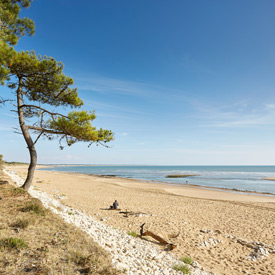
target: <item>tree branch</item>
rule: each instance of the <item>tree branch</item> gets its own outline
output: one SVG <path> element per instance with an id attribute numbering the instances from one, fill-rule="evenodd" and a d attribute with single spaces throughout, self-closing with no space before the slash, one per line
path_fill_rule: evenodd
<path id="1" fill-rule="evenodd" d="M 47 110 L 41 107 L 34 105 L 28 105 L 24 104 L 19 107 L 21 108 L 35 108 L 47 113 L 51 115 L 52 116 L 58 115 L 59 116 L 69 119 L 68 117 L 62 114 L 58 113 L 54 113 Z"/>
<path id="2" fill-rule="evenodd" d="M 42 136 L 43 132 L 41 132 L 38 136 L 34 142 L 34 146 L 35 145 L 39 138 Z"/>

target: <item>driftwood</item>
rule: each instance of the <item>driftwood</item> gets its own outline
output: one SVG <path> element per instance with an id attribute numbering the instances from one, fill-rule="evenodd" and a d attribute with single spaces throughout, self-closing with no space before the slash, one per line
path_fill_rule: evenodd
<path id="1" fill-rule="evenodd" d="M 126 211 L 120 211 L 119 213 L 123 214 L 125 215 L 123 216 L 128 218 L 130 216 L 134 216 L 136 217 L 140 215 L 149 215 L 146 213 L 141 212 L 127 211 L 127 208 Z"/>
<path id="2" fill-rule="evenodd" d="M 144 228 L 145 223 L 144 222 L 141 226 L 140 233 L 141 238 L 143 236 L 149 236 L 153 238 L 158 241 L 161 245 L 166 245 L 168 250 L 172 250 L 176 248 L 176 245 L 175 244 L 169 243 L 165 240 L 159 236 L 149 231 L 144 232 L 143 226 Z"/>

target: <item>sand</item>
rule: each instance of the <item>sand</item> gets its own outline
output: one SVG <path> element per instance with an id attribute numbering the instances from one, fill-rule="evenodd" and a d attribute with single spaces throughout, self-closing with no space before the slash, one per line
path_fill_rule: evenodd
<path id="1" fill-rule="evenodd" d="M 254 252 L 252 241 L 264 243 L 266 247 L 275 248 L 275 196 L 268 196 L 228 192 L 221 190 L 213 190 L 191 186 L 177 186 L 144 182 L 135 180 L 112 177 L 102 177 L 89 175 L 35 170 L 34 187 L 60 198 L 67 197 L 61 200 L 64 204 L 93 216 L 105 223 L 124 230 L 139 232 L 141 224 L 145 223 L 145 230 L 149 230 L 161 236 L 170 242 L 177 245 L 176 249 L 171 252 L 178 258 L 189 256 L 194 260 L 199 262 L 206 270 L 215 272 L 217 274 L 275 274 L 275 251 L 267 256 L 255 261 L 246 258 Z M 106 210 L 116 198 L 122 210 L 146 213 L 142 215 L 125 217 L 118 211 L 112 211 Z M 13 166 L 6 169 L 17 171 L 20 176 L 26 176 L 26 166 Z M 208 242 L 206 247 L 204 241 Z"/>

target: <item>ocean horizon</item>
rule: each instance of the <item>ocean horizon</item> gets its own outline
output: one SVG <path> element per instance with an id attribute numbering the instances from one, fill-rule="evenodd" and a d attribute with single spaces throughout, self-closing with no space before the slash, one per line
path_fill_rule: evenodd
<path id="1" fill-rule="evenodd" d="M 188 184 L 202 186 L 202 187 L 221 188 L 232 190 L 248 191 L 255 192 L 275 194 L 275 181 L 267 180 L 263 178 L 275 178 L 275 166 L 257 165 L 241 165 L 237 166 L 211 165 L 213 166 L 201 165 L 198 166 L 194 165 L 175 166 L 165 165 L 106 165 L 92 164 L 88 165 L 70 164 L 52 164 L 45 168 L 41 168 L 41 170 L 58 171 L 63 172 L 80 173 L 96 175 L 114 176 L 118 177 L 172 184 L 179 185 L 184 185 Z M 197 175 L 183 178 L 167 178 L 168 175 L 176 175 L 174 174 Z"/>

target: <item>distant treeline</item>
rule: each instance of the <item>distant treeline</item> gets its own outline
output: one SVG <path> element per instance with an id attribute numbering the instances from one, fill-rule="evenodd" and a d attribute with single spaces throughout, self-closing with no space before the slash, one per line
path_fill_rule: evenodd
<path id="1" fill-rule="evenodd" d="M 29 163 L 23 162 L 17 162 L 13 161 L 9 162 L 8 161 L 4 161 L 5 164 L 14 165 L 22 164 L 26 165 Z"/>

